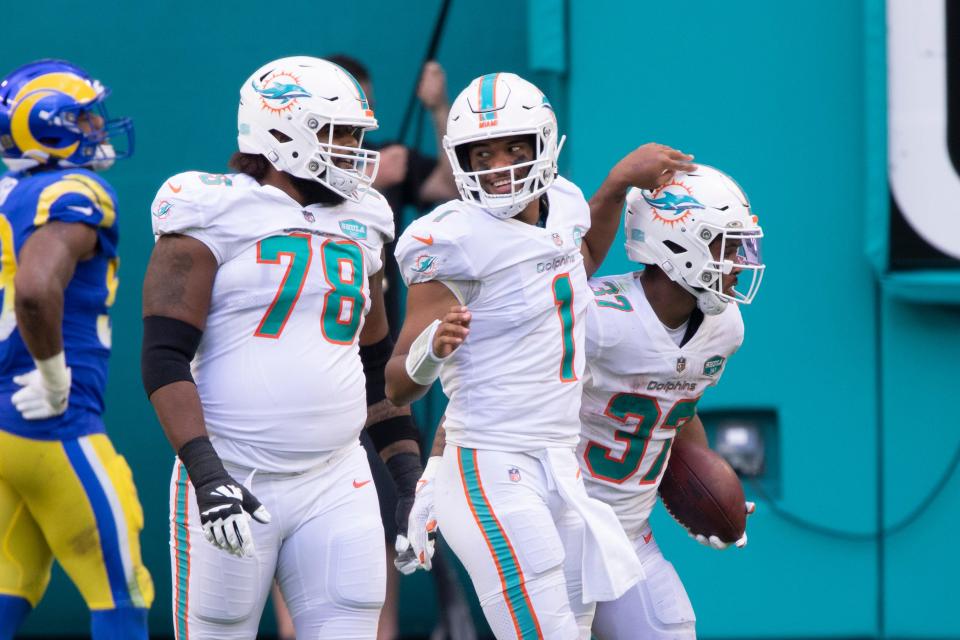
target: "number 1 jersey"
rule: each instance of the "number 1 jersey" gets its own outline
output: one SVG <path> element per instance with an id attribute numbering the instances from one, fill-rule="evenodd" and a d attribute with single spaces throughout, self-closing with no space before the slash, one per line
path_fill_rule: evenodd
<path id="1" fill-rule="evenodd" d="M 347 201 L 334 207 L 302 206 L 276 187 L 262 185 L 245 174 L 222 175 L 187 172 L 169 178 L 158 193 L 152 207 L 154 235 L 181 234 L 198 239 L 210 249 L 218 263 L 206 328 L 192 367 L 204 412 L 206 427 L 221 457 L 232 462 L 266 471 L 288 472 L 308 469 L 324 454 L 357 440 L 366 418 L 365 384 L 357 339 L 370 306 L 368 277 L 381 269 L 381 249 L 393 236 L 393 216 L 388 204 L 377 192 L 370 192 L 359 204 Z"/>
<path id="2" fill-rule="evenodd" d="M 701 324 L 681 347 L 676 344 L 649 304 L 639 278 L 632 273 L 622 275 L 590 279 L 595 298 L 587 314 L 587 367 L 581 411 L 582 432 L 578 455 L 588 493 L 612 506 L 630 537 L 646 527 L 669 456 L 672 442 L 682 426 L 696 414 L 696 406 L 705 389 L 719 382 L 727 360 L 743 341 L 743 323 L 739 308 L 730 303 L 720 315 L 704 316 Z"/>
<path id="3" fill-rule="evenodd" d="M 403 278 L 409 285 L 438 279 L 448 285 L 472 314 L 469 336 L 443 367 L 440 377 L 448 402 L 445 424 L 448 441 L 461 447 L 510 451 L 527 451 L 554 446 L 575 446 L 579 429 L 579 409 L 584 358 L 583 315 L 591 298 L 579 245 L 590 224 L 589 207 L 578 187 L 559 176 L 546 194 L 549 208 L 544 228 L 516 220 L 495 218 L 478 206 L 460 201 L 451 201 L 411 224 L 398 240 L 396 254 Z"/>

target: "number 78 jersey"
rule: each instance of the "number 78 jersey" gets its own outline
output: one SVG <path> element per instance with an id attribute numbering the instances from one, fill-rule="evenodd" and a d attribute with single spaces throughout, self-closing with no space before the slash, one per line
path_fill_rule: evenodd
<path id="1" fill-rule="evenodd" d="M 577 453 L 589 495 L 611 504 L 628 534 L 635 534 L 646 527 L 669 456 L 672 442 L 684 424 L 696 415 L 696 406 L 705 389 L 718 383 L 727 361 L 743 341 L 743 324 L 738 306 L 730 303 L 720 315 L 706 316 L 682 347 L 676 344 L 650 306 L 638 278 L 632 273 L 590 280 L 595 297 L 587 316 L 587 364 L 581 413 L 582 431 Z"/>
<path id="2" fill-rule="evenodd" d="M 381 247 L 393 237 L 393 214 L 381 195 L 372 192 L 359 204 L 348 201 L 333 207 L 314 205 L 303 207 L 279 189 L 262 185 L 244 174 L 219 175 L 188 172 L 171 177 L 160 190 L 152 206 L 154 235 L 181 234 L 197 238 L 211 250 L 218 263 L 206 328 L 193 367 L 207 427 L 222 458 L 267 471 L 294 471 L 314 465 L 319 454 L 340 448 L 357 439 L 366 418 L 365 385 L 357 340 L 370 304 L 368 277 L 381 269 Z"/>

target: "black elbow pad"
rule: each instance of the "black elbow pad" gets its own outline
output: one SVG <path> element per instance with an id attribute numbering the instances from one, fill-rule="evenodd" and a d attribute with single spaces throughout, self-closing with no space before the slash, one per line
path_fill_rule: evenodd
<path id="1" fill-rule="evenodd" d="M 191 324 L 173 318 L 161 316 L 148 316 L 143 319 L 143 337 L 141 357 L 141 370 L 143 384 L 148 397 L 159 388 L 177 381 L 186 381 L 194 383 L 190 369 L 191 362 L 199 346 L 202 336 L 202 331 Z"/>

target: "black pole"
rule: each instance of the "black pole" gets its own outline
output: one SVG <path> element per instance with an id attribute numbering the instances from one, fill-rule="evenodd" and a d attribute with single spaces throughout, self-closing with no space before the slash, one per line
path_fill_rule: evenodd
<path id="1" fill-rule="evenodd" d="M 430 43 L 425 55 L 418 68 L 415 82 L 409 98 L 398 135 L 397 142 L 401 143 L 405 141 L 418 101 L 417 92 L 424 65 L 435 57 L 446 20 L 451 0 L 442 0 L 440 10 L 436 19 Z"/>

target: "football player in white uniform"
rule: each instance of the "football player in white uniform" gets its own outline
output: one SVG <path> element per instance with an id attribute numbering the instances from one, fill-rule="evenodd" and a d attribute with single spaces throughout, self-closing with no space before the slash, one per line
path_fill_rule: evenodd
<path id="1" fill-rule="evenodd" d="M 656 191 L 633 189 L 627 197 L 626 248 L 629 259 L 646 265 L 642 271 L 590 280 L 595 302 L 587 313 L 586 368 L 581 416 L 583 429 L 577 453 L 588 493 L 612 506 L 638 554 L 646 577 L 615 601 L 598 603 L 593 629 L 599 640 L 690 640 L 695 638 L 695 619 L 690 601 L 672 564 L 663 558 L 647 523 L 675 438 L 693 438 L 706 446 L 706 437 L 695 407 L 706 388 L 717 383 L 730 356 L 739 348 L 743 338 L 743 324 L 738 304 L 749 304 L 758 290 L 764 268 L 760 255 L 761 230 L 743 191 L 726 174 L 701 164 L 695 171 L 679 175 Z M 719 538 L 698 536 L 700 542 L 718 548 L 727 546 Z M 747 543 L 745 535 L 736 545 Z"/>
<path id="2" fill-rule="evenodd" d="M 583 316 L 592 297 L 586 281 L 613 241 L 627 188 L 632 184 L 655 188 L 676 171 L 691 169 L 690 157 L 662 145 L 645 145 L 618 163 L 589 205 L 575 185 L 557 175 L 557 156 L 562 145 L 553 108 L 539 89 L 513 74 L 500 73 L 478 77 L 458 96 L 451 109 L 444 143 L 462 199 L 448 203 L 413 223 L 400 238 L 396 253 L 408 290 L 407 316 L 387 371 L 387 396 L 396 403 L 405 403 L 425 393 L 438 374 L 449 401 L 444 425 L 449 446 L 437 447 L 420 482 L 419 503 L 436 507 L 436 519 L 447 541 L 469 572 L 487 620 L 497 638 L 588 639 L 595 601 L 619 597 L 642 576 L 640 566 L 610 507 L 587 497 L 575 459 L 585 347 Z M 425 510 L 411 521 L 414 558 L 429 565 Z"/>
<path id="3" fill-rule="evenodd" d="M 383 198 L 370 188 L 379 156 L 361 146 L 364 133 L 378 124 L 356 79 L 335 64 L 308 56 L 274 60 L 257 71 L 242 85 L 238 115 L 239 151 L 230 161 L 234 174 L 181 173 L 165 181 L 152 206 L 155 245 L 144 284 L 143 384 L 177 456 L 171 483 L 171 550 L 176 638 L 253 639 L 274 575 L 290 609 L 299 638 L 374 639 L 385 587 L 384 540 L 370 469 L 357 437 L 365 425 L 399 487 L 398 519 L 405 524 L 420 469 L 418 439 L 407 408 L 397 410 L 384 399 L 383 369 L 391 352 L 381 290 L 382 246 L 393 237 L 393 215 Z"/>

